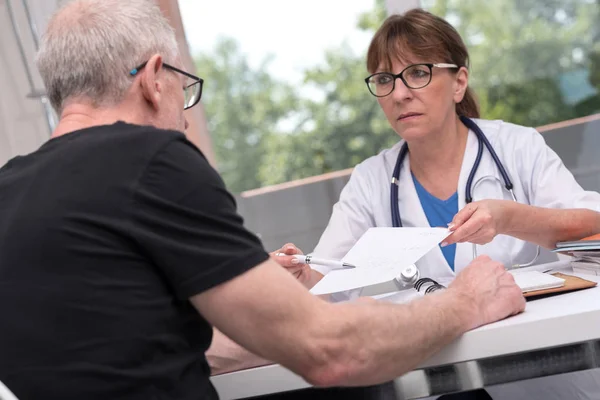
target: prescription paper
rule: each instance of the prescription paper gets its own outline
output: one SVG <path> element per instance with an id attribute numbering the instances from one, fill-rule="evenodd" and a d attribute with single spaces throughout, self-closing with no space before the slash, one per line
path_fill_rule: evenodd
<path id="1" fill-rule="evenodd" d="M 426 254 L 433 249 L 451 233 L 447 228 L 393 228 L 381 227 L 379 228 L 370 228 L 357 242 L 342 260 L 356 266 L 358 268 L 334 270 L 329 273 L 311 289 L 311 293 L 318 295 L 336 293 L 391 281 L 398 276 L 403 269 L 415 263 Z"/>

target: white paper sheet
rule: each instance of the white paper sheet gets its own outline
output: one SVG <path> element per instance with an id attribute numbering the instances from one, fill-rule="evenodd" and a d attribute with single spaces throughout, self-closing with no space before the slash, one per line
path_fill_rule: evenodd
<path id="1" fill-rule="evenodd" d="M 400 274 L 403 269 L 413 264 L 434 248 L 451 233 L 447 229 L 443 228 L 380 228 L 370 228 L 356 243 L 342 260 L 358 267 L 353 269 L 333 270 L 311 289 L 311 293 L 318 295 L 335 293 L 391 281 Z"/>
<path id="2" fill-rule="evenodd" d="M 564 286 L 565 282 L 564 279 L 547 274 L 537 271 L 511 271 L 516 283 L 521 289 L 523 293 L 538 290 L 560 287 Z"/>

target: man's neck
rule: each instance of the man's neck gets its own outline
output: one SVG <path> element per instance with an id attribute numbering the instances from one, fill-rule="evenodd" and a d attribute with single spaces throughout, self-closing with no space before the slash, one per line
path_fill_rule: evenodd
<path id="1" fill-rule="evenodd" d="M 141 122 L 131 114 L 125 112 L 121 109 L 107 108 L 99 108 L 81 104 L 73 104 L 65 107 L 60 117 L 60 121 L 53 132 L 51 137 L 54 138 L 79 130 L 97 126 L 114 124 L 118 121 L 122 121 L 137 124 Z"/>

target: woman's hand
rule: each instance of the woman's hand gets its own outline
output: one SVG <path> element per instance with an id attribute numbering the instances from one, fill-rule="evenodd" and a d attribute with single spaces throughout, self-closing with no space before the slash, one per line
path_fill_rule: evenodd
<path id="1" fill-rule="evenodd" d="M 287 243 L 279 249 L 271 253 L 271 256 L 274 260 L 288 271 L 299 281 L 304 285 L 308 287 L 311 280 L 311 276 L 312 270 L 308 264 L 300 264 L 297 259 L 292 256 L 298 254 L 303 254 L 303 252 L 292 243 Z"/>
<path id="2" fill-rule="evenodd" d="M 470 203 L 457 213 L 448 227 L 452 233 L 442 244 L 442 246 L 458 243 L 467 242 L 483 245 L 492 241 L 496 235 L 506 233 L 510 218 L 512 206 L 516 203 L 506 200 L 483 200 Z"/>

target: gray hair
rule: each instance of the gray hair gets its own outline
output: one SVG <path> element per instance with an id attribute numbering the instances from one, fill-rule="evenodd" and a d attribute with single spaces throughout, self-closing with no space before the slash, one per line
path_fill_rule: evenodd
<path id="1" fill-rule="evenodd" d="M 42 39 L 36 62 L 45 85 L 50 103 L 59 115 L 70 98 L 85 97 L 97 106 L 114 105 L 121 101 L 132 82 L 129 72 L 155 54 L 160 54 L 166 62 L 173 62 L 179 56 L 176 38 L 173 30 L 157 5 L 151 0 L 73 0 L 54 14 Z"/>

